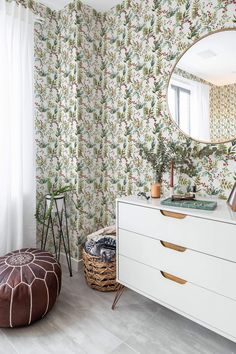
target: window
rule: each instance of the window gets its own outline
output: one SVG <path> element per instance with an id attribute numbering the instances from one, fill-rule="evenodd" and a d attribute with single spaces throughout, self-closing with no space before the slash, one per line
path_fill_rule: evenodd
<path id="1" fill-rule="evenodd" d="M 190 100 L 191 90 L 172 84 L 171 87 L 170 91 L 170 95 L 171 108 L 172 114 L 175 121 L 180 128 L 182 130 L 190 134 Z"/>
<path id="2" fill-rule="evenodd" d="M 184 78 L 178 75 L 173 75 L 169 86 L 168 93 L 168 100 L 170 111 L 172 117 L 183 132 L 199 140 L 209 140 L 209 85 L 196 81 Z"/>

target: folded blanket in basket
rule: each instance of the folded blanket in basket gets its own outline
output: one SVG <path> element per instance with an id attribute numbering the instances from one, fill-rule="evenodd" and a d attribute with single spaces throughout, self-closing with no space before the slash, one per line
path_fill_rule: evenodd
<path id="1" fill-rule="evenodd" d="M 116 241 L 113 237 L 105 236 L 97 240 L 89 239 L 85 244 L 85 251 L 91 255 L 93 256 L 100 257 L 102 262 L 111 262 L 112 258 L 115 256 L 116 252 Z"/>
<path id="2" fill-rule="evenodd" d="M 114 225 L 112 225 L 99 230 L 87 236 L 87 240 L 97 240 L 105 236 L 109 236 L 114 239 L 116 238 L 116 226 Z"/>

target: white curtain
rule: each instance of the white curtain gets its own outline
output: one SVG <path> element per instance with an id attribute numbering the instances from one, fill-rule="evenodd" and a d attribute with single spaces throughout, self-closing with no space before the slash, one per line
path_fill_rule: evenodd
<path id="1" fill-rule="evenodd" d="M 9 251 L 23 247 L 35 246 L 36 240 L 36 230 L 34 217 L 35 209 L 35 154 L 34 143 L 33 80 L 33 34 L 34 20 L 33 15 L 30 10 L 26 9 L 21 5 L 17 5 L 14 1 L 9 3 L 4 0 L 0 0 L 0 256 Z"/>
<path id="2" fill-rule="evenodd" d="M 191 136 L 194 138 L 205 141 L 210 141 L 210 134 L 209 111 L 209 86 L 205 84 L 199 82 L 193 81 L 192 88 L 191 107 Z"/>
<path id="3" fill-rule="evenodd" d="M 178 86 L 190 91 L 190 120 L 189 125 L 190 131 L 188 132 L 190 136 L 198 140 L 209 141 L 210 139 L 210 133 L 209 110 L 209 85 L 182 77 L 178 75 L 173 75 L 173 78 L 171 80 L 171 84 Z M 171 102 L 170 90 L 168 94 L 169 95 L 170 109 L 174 110 L 172 107 L 174 102 Z"/>

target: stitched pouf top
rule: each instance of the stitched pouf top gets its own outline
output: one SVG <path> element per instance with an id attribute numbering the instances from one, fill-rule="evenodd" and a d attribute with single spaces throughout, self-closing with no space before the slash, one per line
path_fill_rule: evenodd
<path id="1" fill-rule="evenodd" d="M 0 258 L 0 327 L 12 327 L 28 325 L 44 316 L 53 306 L 60 291 L 61 285 L 61 267 L 51 253 L 32 248 L 18 250 L 10 253 L 5 256 Z"/>

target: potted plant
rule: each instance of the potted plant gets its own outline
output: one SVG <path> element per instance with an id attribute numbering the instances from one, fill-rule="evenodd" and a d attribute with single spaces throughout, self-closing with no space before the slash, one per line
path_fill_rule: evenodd
<path id="1" fill-rule="evenodd" d="M 161 185 L 163 178 L 163 174 L 169 171 L 173 172 L 173 168 L 180 173 L 186 174 L 190 177 L 193 177 L 197 175 L 197 168 L 194 161 L 201 153 L 204 148 L 196 151 L 191 145 L 191 141 L 187 141 L 184 145 L 173 141 L 166 141 L 163 136 L 161 132 L 160 126 L 158 130 L 157 144 L 152 145 L 151 149 L 147 147 L 142 144 L 139 144 L 139 150 L 141 157 L 147 160 L 152 167 L 155 174 L 155 180 L 151 187 L 151 196 L 154 198 L 160 198 L 161 190 Z"/>
<path id="2" fill-rule="evenodd" d="M 41 198 L 39 200 L 36 207 L 36 211 L 35 215 L 36 219 L 40 224 L 44 224 L 47 219 L 48 221 L 48 219 L 52 212 L 57 213 L 61 213 L 63 208 L 64 203 L 65 193 L 72 191 L 74 187 L 70 185 L 61 186 L 56 186 L 56 184 L 53 184 L 49 178 L 47 181 L 47 193 Z"/>

